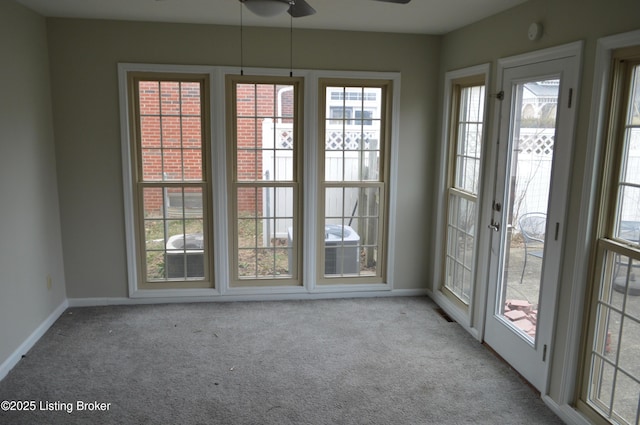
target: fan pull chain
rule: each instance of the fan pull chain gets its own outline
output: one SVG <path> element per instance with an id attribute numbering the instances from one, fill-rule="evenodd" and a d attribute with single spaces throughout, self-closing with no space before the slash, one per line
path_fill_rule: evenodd
<path id="1" fill-rule="evenodd" d="M 243 6 L 242 2 L 238 2 L 240 3 L 240 76 L 244 75 L 243 58 Z"/>
<path id="2" fill-rule="evenodd" d="M 290 77 L 293 77 L 293 70 L 292 72 L 293 66 L 293 15 L 290 14 Z M 290 3 L 290 7 L 291 7 L 295 4 L 295 0 L 291 0 Z"/>

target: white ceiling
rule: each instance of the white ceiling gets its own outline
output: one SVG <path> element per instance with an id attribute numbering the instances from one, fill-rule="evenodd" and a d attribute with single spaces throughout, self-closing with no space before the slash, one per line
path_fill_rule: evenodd
<path id="1" fill-rule="evenodd" d="M 405 5 L 385 3 L 369 0 L 307 0 L 318 12 L 314 15 L 293 20 L 293 28 L 434 34 L 443 34 L 477 21 L 522 3 L 527 0 L 414 0 Z M 232 25 L 239 25 L 241 7 L 238 0 L 16 0 L 20 3 L 44 16 L 101 19 Z M 274 18 L 260 18 L 243 9 L 243 26 L 289 27 L 290 21 L 288 14 Z"/>

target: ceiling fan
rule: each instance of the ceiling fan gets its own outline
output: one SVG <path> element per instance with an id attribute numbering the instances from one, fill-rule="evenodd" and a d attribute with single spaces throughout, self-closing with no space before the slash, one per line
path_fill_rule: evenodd
<path id="1" fill-rule="evenodd" d="M 242 3 L 250 10 L 257 15 L 267 17 L 276 16 L 286 11 L 294 18 L 309 16 L 315 14 L 316 10 L 308 4 L 306 0 L 238 0 Z M 376 1 L 400 4 L 407 4 L 412 0 L 374 0 Z"/>

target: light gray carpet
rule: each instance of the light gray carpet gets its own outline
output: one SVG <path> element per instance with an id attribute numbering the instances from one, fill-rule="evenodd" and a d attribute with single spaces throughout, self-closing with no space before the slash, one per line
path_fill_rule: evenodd
<path id="1" fill-rule="evenodd" d="M 562 423 L 515 373 L 457 325 L 438 315 L 432 302 L 423 297 L 303 301 L 181 304 L 84 308 L 70 308 L 0 384 L 0 400 L 35 400 L 39 407 L 33 412 L 0 412 L 1 424 L 397 424 L 558 424 Z M 76 400 L 111 403 L 109 412 L 76 411 Z M 40 402 L 72 403 L 74 411 L 40 411 Z"/>

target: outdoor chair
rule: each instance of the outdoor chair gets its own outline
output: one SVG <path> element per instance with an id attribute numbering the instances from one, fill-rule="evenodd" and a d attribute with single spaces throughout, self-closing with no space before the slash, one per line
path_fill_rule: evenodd
<path id="1" fill-rule="evenodd" d="M 518 219 L 519 228 L 524 242 L 525 252 L 523 268 L 520 282 L 522 285 L 527 263 L 528 256 L 531 256 L 542 259 L 543 258 L 547 216 L 545 213 L 533 212 L 524 214 Z"/>

